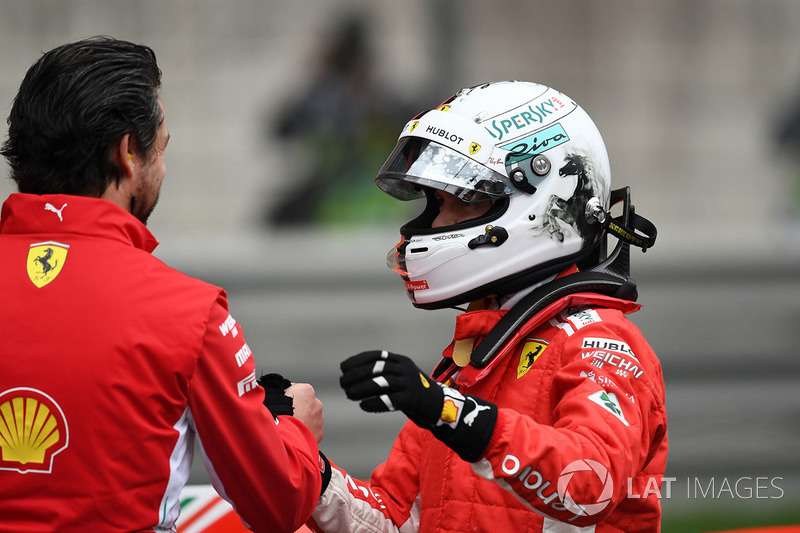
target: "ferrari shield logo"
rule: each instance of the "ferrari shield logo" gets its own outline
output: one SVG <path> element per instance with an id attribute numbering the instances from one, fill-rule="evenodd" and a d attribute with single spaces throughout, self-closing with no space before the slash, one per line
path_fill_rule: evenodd
<path id="1" fill-rule="evenodd" d="M 481 149 L 481 145 L 476 142 L 472 142 L 469 148 L 469 151 L 471 155 L 475 154 Z"/>
<path id="2" fill-rule="evenodd" d="M 53 281 L 59 274 L 63 268 L 68 253 L 69 245 L 59 243 L 52 241 L 31 244 L 27 260 L 27 272 L 30 279 L 37 288 L 41 288 Z"/>
<path id="3" fill-rule="evenodd" d="M 409 132 L 413 132 L 417 127 L 419 125 L 419 121 L 415 121 L 411 126 Z"/>
<path id="4" fill-rule="evenodd" d="M 519 379 L 526 374 L 534 363 L 542 354 L 548 345 L 548 342 L 542 339 L 531 339 L 523 345 L 517 369 L 517 379 Z"/>

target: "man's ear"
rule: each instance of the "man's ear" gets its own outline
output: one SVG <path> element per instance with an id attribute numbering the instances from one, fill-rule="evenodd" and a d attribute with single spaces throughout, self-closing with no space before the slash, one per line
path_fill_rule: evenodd
<path id="1" fill-rule="evenodd" d="M 119 170 L 121 179 L 129 178 L 134 175 L 136 168 L 136 157 L 134 154 L 134 145 L 135 141 L 130 134 L 125 134 L 116 146 L 113 151 L 112 157 L 116 165 Z"/>

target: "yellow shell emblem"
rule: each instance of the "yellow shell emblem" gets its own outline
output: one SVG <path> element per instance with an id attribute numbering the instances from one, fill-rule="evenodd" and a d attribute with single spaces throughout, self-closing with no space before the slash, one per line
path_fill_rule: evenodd
<path id="1" fill-rule="evenodd" d="M 53 281 L 59 275 L 63 268 L 68 253 L 69 245 L 59 243 L 52 241 L 37 243 L 30 245 L 27 261 L 27 272 L 30 279 L 37 288 L 41 288 Z"/>
<path id="2" fill-rule="evenodd" d="M 548 345 L 548 342 L 542 339 L 532 339 L 525 343 L 521 351 L 517 371 L 517 379 L 519 379 L 527 373 L 535 362 L 542 354 Z"/>
<path id="3" fill-rule="evenodd" d="M 36 472 L 49 473 L 52 469 L 52 460 L 55 455 L 66 448 L 68 443 L 68 427 L 62 410 L 54 400 L 43 392 L 29 388 L 14 388 L 0 394 L 0 470 L 12 470 L 20 472 Z"/>
<path id="4" fill-rule="evenodd" d="M 452 400 L 445 400 L 441 414 L 441 420 L 447 423 L 451 423 L 457 420 L 459 409 Z"/>

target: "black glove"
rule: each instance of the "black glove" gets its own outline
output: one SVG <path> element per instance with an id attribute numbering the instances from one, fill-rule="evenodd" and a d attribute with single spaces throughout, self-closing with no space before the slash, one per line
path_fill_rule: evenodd
<path id="1" fill-rule="evenodd" d="M 442 389 L 435 381 L 428 379 L 408 357 L 383 351 L 370 351 L 361 353 L 342 362 L 340 366 L 343 374 L 340 378 L 340 383 L 349 399 L 359 401 L 362 409 L 368 412 L 382 412 L 400 410 L 419 425 L 426 427 L 433 426 L 440 416 L 444 399 Z"/>
<path id="2" fill-rule="evenodd" d="M 258 384 L 265 389 L 265 398 L 263 403 L 270 411 L 274 417 L 281 415 L 293 415 L 293 399 L 285 394 L 285 390 L 291 386 L 291 381 L 276 372 L 260 376 L 257 380 Z M 319 449 L 319 466 L 321 478 L 321 489 L 320 496 L 324 493 L 329 484 L 332 475 L 330 462 Z"/>
<path id="3" fill-rule="evenodd" d="M 286 389 L 291 386 L 291 382 L 280 374 L 273 373 L 260 376 L 257 380 L 258 384 L 265 389 L 265 398 L 263 403 L 270 411 L 274 417 L 281 415 L 293 415 L 293 399 L 285 394 Z"/>
<path id="4" fill-rule="evenodd" d="M 497 407 L 492 403 L 471 395 L 464 395 L 427 377 L 409 357 L 384 351 L 367 351 L 349 358 L 341 363 L 342 376 L 339 381 L 348 398 L 360 402 L 360 407 L 366 412 L 382 412 L 399 410 L 419 426 L 430 431 L 464 459 L 471 462 L 479 459 L 491 439 L 497 416 Z"/>

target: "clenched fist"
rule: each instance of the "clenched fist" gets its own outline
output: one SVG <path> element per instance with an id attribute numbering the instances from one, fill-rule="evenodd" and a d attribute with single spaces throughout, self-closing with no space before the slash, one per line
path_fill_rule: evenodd
<path id="1" fill-rule="evenodd" d="M 349 399 L 359 401 L 362 410 L 369 412 L 401 411 L 412 420 L 423 427 L 432 427 L 439 418 L 442 411 L 444 397 L 441 384 L 427 378 L 412 360 L 405 356 L 384 351 L 365 351 L 342 362 L 340 366 L 342 373 L 340 384 Z"/>
<path id="2" fill-rule="evenodd" d="M 462 394 L 427 377 L 410 358 L 386 351 L 373 351 L 360 353 L 345 360 L 340 365 L 342 372 L 340 383 L 348 398 L 360 402 L 360 407 L 367 412 L 401 411 L 411 420 L 421 427 L 427 429 L 464 459 L 471 462 L 479 459 L 491 439 L 497 418 L 497 406 L 476 396 Z"/>

